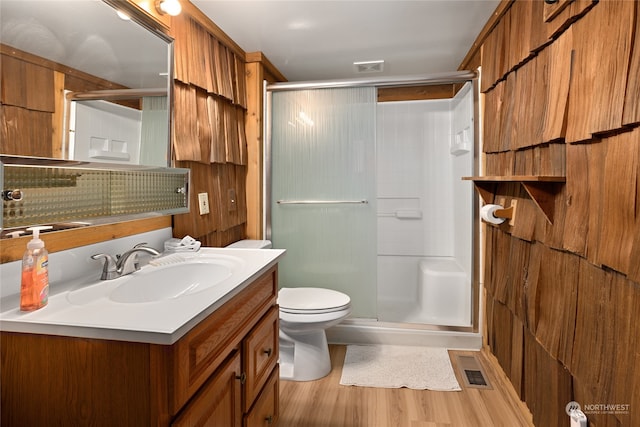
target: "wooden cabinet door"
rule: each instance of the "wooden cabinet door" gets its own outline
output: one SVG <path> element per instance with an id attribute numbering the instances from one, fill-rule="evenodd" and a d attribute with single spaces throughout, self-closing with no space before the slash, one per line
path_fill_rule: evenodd
<path id="1" fill-rule="evenodd" d="M 279 417 L 279 370 L 277 364 L 268 380 L 250 412 L 246 415 L 244 427 L 268 427 L 276 425 Z"/>
<path id="2" fill-rule="evenodd" d="M 256 398 L 267 381 L 277 363 L 279 356 L 278 346 L 279 328 L 279 310 L 276 305 L 264 316 L 243 342 L 243 366 L 246 377 L 246 381 L 244 393 L 244 412 L 248 412 Z"/>
<path id="3" fill-rule="evenodd" d="M 277 294 L 276 267 L 273 267 L 202 321 L 177 342 L 172 348 L 174 353 L 172 371 L 173 378 L 169 380 L 172 385 L 172 396 L 170 396 L 170 413 L 174 415 L 178 413 L 195 392 L 201 388 L 219 366 L 228 356 L 232 350 L 239 347 L 243 339 L 276 302 Z"/>
<path id="4" fill-rule="evenodd" d="M 241 391 L 242 387 L 240 378 L 241 374 L 241 359 L 239 351 L 234 353 L 210 379 L 183 410 L 172 426 L 177 427 L 192 427 L 197 426 L 220 427 L 241 427 L 242 423 Z"/>

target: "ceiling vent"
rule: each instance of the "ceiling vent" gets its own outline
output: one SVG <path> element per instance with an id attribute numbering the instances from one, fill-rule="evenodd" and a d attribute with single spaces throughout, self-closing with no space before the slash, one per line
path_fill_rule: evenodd
<path id="1" fill-rule="evenodd" d="M 384 71 L 384 60 L 376 60 L 374 61 L 369 61 L 355 62 L 353 63 L 354 69 L 356 73 L 376 73 Z"/>

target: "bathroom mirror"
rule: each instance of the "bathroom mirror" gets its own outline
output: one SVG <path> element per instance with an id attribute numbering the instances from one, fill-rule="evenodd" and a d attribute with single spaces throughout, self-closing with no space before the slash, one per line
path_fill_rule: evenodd
<path id="1" fill-rule="evenodd" d="M 27 119 L 15 122 L 17 138 L 28 127 L 46 127 L 51 123 L 53 131 L 47 130 L 42 137 L 37 128 L 28 132 L 39 136 L 18 146 L 2 142 L 0 154 L 43 156 L 37 147 L 50 139 L 53 148 L 49 157 L 72 160 L 167 167 L 170 161 L 169 147 L 172 40 L 140 8 L 121 0 L 88 1 L 68 0 L 1 0 L 0 5 L 0 39 L 3 63 L 13 58 L 54 70 L 52 81 L 46 88 L 54 87 L 52 101 L 51 121 Z M 32 103 L 32 98 L 44 98 L 42 93 L 29 94 L 30 88 L 40 87 L 41 79 L 20 76 L 15 67 L 2 72 L 7 83 L 13 78 L 22 80 L 16 84 L 27 95 L 14 96 Z M 3 98 L 4 120 L 10 123 L 14 117 L 8 118 L 9 114 L 32 114 L 29 106 L 21 110 Z M 19 151 L 27 143 L 34 144 L 33 153 Z M 128 18 L 118 14 L 116 8 L 127 13 Z M 14 135 L 2 135 L 9 140 Z"/>

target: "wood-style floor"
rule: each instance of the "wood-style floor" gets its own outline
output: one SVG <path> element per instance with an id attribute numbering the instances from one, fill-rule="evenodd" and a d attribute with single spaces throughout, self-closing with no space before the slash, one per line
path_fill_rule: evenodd
<path id="1" fill-rule="evenodd" d="M 279 427 L 481 427 L 508 427 L 533 426 L 531 415 L 519 398 L 493 356 L 484 352 L 476 353 L 493 389 L 466 388 L 456 368 L 456 357 L 451 357 L 462 392 L 440 392 L 423 390 L 371 388 L 339 385 L 346 346 L 330 345 L 332 372 L 326 377 L 316 381 L 304 382 L 280 381 L 280 414 Z M 470 353 L 466 352 L 451 351 L 450 355 Z"/>

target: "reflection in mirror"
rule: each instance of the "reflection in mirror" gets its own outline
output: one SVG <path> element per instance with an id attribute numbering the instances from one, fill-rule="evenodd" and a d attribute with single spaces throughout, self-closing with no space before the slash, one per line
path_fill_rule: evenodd
<path id="1" fill-rule="evenodd" d="M 2 120 L 0 153 L 114 163 L 169 166 L 169 143 L 170 91 L 172 55 L 171 39 L 159 31 L 151 28 L 147 20 L 122 20 L 110 4 L 100 1 L 45 0 L 1 0 L 0 5 L 0 39 L 3 86 L 0 115 Z M 127 3 L 108 1 L 114 5 Z"/>

